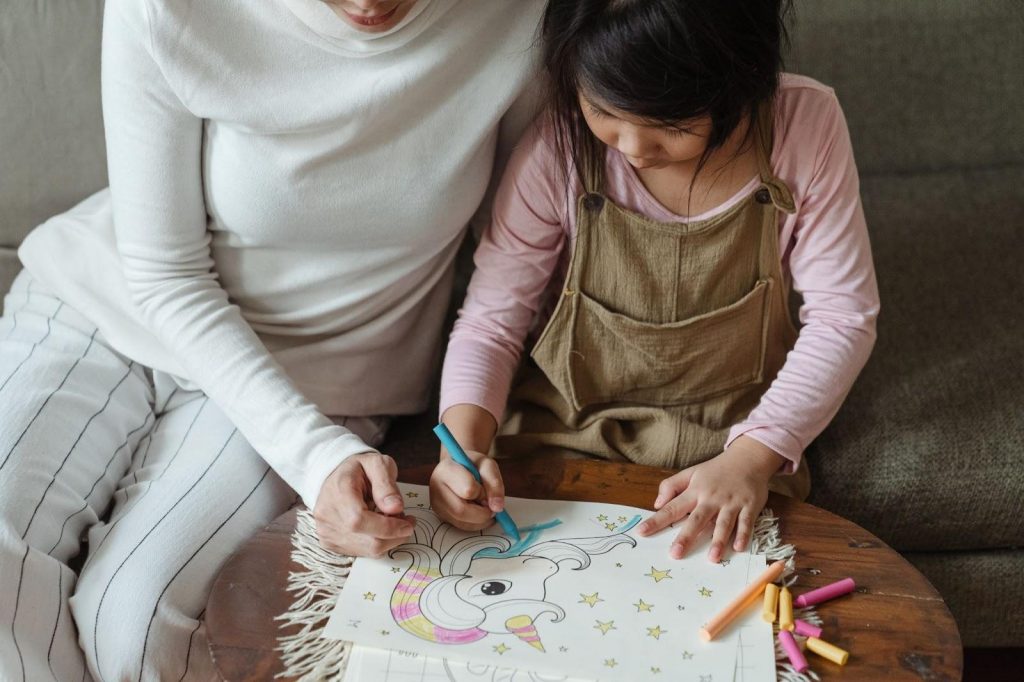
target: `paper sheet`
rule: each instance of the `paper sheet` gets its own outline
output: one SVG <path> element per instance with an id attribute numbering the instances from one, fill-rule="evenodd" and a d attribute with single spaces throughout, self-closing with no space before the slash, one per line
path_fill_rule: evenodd
<path id="1" fill-rule="evenodd" d="M 409 513 L 417 518 L 415 541 L 395 550 L 388 559 L 360 559 L 355 563 L 324 635 L 371 646 L 448 659 L 446 670 L 459 669 L 474 674 L 490 666 L 501 669 L 487 679 L 556 680 L 568 670 L 581 679 L 609 681 L 666 678 L 706 682 L 732 680 L 737 673 L 740 626 L 710 644 L 698 638 L 698 628 L 743 588 L 751 571 L 763 569 L 764 559 L 739 552 L 717 566 L 706 560 L 706 546 L 696 548 L 685 560 L 669 560 L 667 550 L 675 531 L 666 531 L 653 538 L 641 538 L 631 531 L 646 512 L 628 507 L 596 503 L 507 499 L 508 511 L 526 532 L 522 541 L 514 544 L 495 527 L 481 533 L 466 533 L 439 522 L 428 508 L 426 487 L 401 485 Z M 750 658 L 763 649 L 763 637 L 751 636 Z M 768 678 L 753 676 L 759 665 L 744 673 L 744 682 Z M 771 649 L 771 629 L 762 621 L 762 628 Z"/>

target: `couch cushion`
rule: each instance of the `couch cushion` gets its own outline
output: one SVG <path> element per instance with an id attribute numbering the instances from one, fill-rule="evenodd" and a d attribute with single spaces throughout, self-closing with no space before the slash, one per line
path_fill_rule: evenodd
<path id="1" fill-rule="evenodd" d="M 870 2 L 863 0 L 802 0 L 796 3 L 792 50 L 786 67 L 816 78 L 834 87 L 847 116 L 861 174 L 984 167 L 1024 161 L 1024 78 L 1020 77 L 1024 56 L 1024 4 L 1017 0 L 915 0 L 911 2 Z"/>
<path id="2" fill-rule="evenodd" d="M 1024 546 L 1024 379 L 1024 283 L 1021 264 L 1024 228 L 1024 168 L 980 172 L 868 178 L 861 184 L 876 263 L 882 303 L 877 344 L 869 362 L 836 419 L 808 451 L 814 483 L 811 501 L 853 520 L 901 550 L 971 549 Z"/>
<path id="3" fill-rule="evenodd" d="M 7 293 L 14 278 L 21 269 L 21 265 L 14 249 L 0 247 L 0 315 L 3 311 L 3 296 Z"/>
<path id="4" fill-rule="evenodd" d="M 1008 551 L 916 553 L 906 554 L 905 558 L 924 574 L 944 598 L 957 623 L 964 647 L 1024 647 L 1024 610 L 1018 607 L 1024 603 L 1024 550 Z M 1020 679 L 1015 677 L 1002 677 L 998 679 Z M 922 674 L 921 679 L 931 679 Z"/>
<path id="5" fill-rule="evenodd" d="M 99 70 L 102 0 L 34 0 L 30 2 L 0 2 L 0 188 L 0 247 L 16 247 L 30 229 L 53 215 L 63 211 L 107 184 L 103 133 L 100 104 Z"/>

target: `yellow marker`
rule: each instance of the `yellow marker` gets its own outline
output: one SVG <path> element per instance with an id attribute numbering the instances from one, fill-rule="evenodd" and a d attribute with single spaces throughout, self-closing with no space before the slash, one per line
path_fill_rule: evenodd
<path id="1" fill-rule="evenodd" d="M 765 586 L 762 617 L 764 621 L 771 623 L 776 621 L 779 595 L 779 589 L 774 583 L 770 583 Z"/>
<path id="2" fill-rule="evenodd" d="M 849 653 L 847 651 L 814 637 L 809 637 L 806 641 L 806 648 L 819 655 L 839 665 L 845 665 L 849 657 Z"/>
<path id="3" fill-rule="evenodd" d="M 779 629 L 790 631 L 794 630 L 793 607 L 793 600 L 792 593 L 785 587 L 783 587 L 778 598 L 779 624 Z"/>

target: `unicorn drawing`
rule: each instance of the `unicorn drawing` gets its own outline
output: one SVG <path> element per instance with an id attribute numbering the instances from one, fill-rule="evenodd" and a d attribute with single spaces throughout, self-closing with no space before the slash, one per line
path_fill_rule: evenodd
<path id="1" fill-rule="evenodd" d="M 536 542 L 542 532 L 559 524 L 555 521 L 523 529 L 525 536 L 515 545 L 505 537 L 465 532 L 439 521 L 431 511 L 407 508 L 406 513 L 416 519 L 413 541 L 399 546 L 390 552 L 392 559 L 404 554 L 411 558 L 411 563 L 393 591 L 390 606 L 395 622 L 404 630 L 424 640 L 445 644 L 465 644 L 477 641 L 491 634 L 511 634 L 540 652 L 545 650 L 535 623 L 543 615 L 551 622 L 561 621 L 566 615 L 561 607 L 545 598 L 545 582 L 565 565 L 574 570 L 583 570 L 590 566 L 592 555 L 605 554 L 621 544 L 636 545 L 636 540 L 626 533 L 640 520 L 637 515 L 613 534 L 595 537 L 561 539 Z"/>

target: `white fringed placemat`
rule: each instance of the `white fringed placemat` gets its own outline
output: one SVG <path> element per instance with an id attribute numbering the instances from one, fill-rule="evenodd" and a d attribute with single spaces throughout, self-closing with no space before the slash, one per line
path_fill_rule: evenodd
<path id="1" fill-rule="evenodd" d="M 292 559 L 305 570 L 289 574 L 288 591 L 294 595 L 294 600 L 287 612 L 277 617 L 283 628 L 298 626 L 297 632 L 279 637 L 277 646 L 286 669 L 277 676 L 295 678 L 300 682 L 341 682 L 344 677 L 350 643 L 320 637 L 350 571 L 353 559 L 324 549 L 318 543 L 313 515 L 305 508 L 298 512 L 296 529 L 292 536 Z M 756 522 L 751 551 L 765 556 L 770 561 L 787 560 L 785 584 L 790 587 L 797 579 L 792 570 L 796 551 L 792 544 L 782 544 L 778 519 L 770 509 L 764 509 Z M 777 681 L 782 682 L 817 682 L 820 678 L 812 671 L 801 674 L 788 663 L 776 640 Z M 795 609 L 795 616 L 816 625 L 823 623 L 813 608 Z"/>

